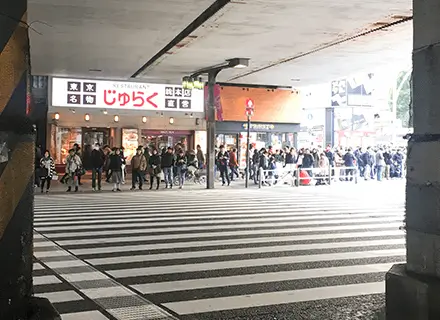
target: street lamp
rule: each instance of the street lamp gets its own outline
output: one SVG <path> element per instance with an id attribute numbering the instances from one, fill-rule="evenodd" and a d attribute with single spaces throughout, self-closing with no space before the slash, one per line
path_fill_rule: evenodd
<path id="1" fill-rule="evenodd" d="M 182 83 L 183 88 L 191 89 L 198 87 L 200 87 L 195 89 L 203 89 L 203 83 L 201 80 L 200 76 L 204 74 L 208 74 L 208 105 L 206 109 L 207 117 L 206 116 L 207 122 L 207 189 L 213 189 L 215 178 L 214 174 L 215 158 L 215 142 L 216 138 L 215 117 L 215 108 L 214 89 L 217 75 L 224 69 L 232 68 L 236 68 L 238 69 L 248 67 L 250 58 L 235 58 L 229 59 L 220 64 L 200 69 L 192 74 L 190 77 L 184 77 Z M 196 82 L 195 84 L 195 79 L 200 79 Z"/>

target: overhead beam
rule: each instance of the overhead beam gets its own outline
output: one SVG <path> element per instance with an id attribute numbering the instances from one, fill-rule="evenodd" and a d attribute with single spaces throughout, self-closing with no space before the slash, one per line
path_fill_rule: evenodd
<path id="1" fill-rule="evenodd" d="M 147 70 L 151 66 L 155 63 L 164 55 L 168 52 L 201 26 L 219 11 L 228 4 L 232 0 L 216 0 L 213 4 L 202 13 L 192 22 L 170 42 L 142 66 L 130 77 L 132 78 L 136 78 Z"/>

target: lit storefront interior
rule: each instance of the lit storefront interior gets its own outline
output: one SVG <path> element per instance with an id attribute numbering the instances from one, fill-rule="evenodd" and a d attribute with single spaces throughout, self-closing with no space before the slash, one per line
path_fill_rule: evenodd
<path id="1" fill-rule="evenodd" d="M 89 110 L 87 114 L 57 109 L 56 113 L 52 112 L 49 114 L 48 133 L 48 145 L 56 163 L 60 164 L 64 163 L 69 150 L 76 144 L 80 146 L 85 158 L 92 150 L 94 145 L 98 143 L 103 146 L 108 145 L 112 147 L 123 147 L 128 160 L 134 155 L 139 146 L 161 149 L 170 146 L 174 146 L 179 143 L 186 149 L 194 149 L 197 144 L 207 144 L 200 136 L 206 135 L 206 125 L 204 120 L 190 115 L 162 116 L 145 116 L 129 114 L 104 114 L 98 110 Z M 59 119 L 55 121 L 55 114 L 59 114 Z M 115 115 L 118 121 L 115 123 Z M 173 123 L 169 123 L 171 118 Z"/>

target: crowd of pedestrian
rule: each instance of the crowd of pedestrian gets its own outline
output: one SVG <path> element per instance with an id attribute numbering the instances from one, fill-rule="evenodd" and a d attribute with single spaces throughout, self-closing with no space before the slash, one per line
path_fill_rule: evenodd
<path id="1" fill-rule="evenodd" d="M 259 183 L 259 170 L 263 169 L 264 175 L 263 184 L 276 184 L 282 172 L 296 176 L 299 172 L 307 178 L 314 179 L 317 184 L 326 184 L 333 178 L 351 182 L 355 176 L 368 180 L 382 181 L 382 179 L 402 178 L 405 160 L 403 148 L 393 148 L 384 146 L 347 148 L 339 147 L 332 148 L 329 144 L 326 148 L 319 147 L 298 149 L 287 147 L 280 149 L 275 149 L 271 146 L 257 150 L 251 144 L 250 149 L 250 177 L 255 183 Z M 180 189 L 184 187 L 189 171 L 205 170 L 205 156 L 199 144 L 195 150 L 185 150 L 181 144 L 160 149 L 139 146 L 131 159 L 131 190 L 138 189 L 142 190 L 145 183 L 149 182 L 149 189 L 159 189 L 163 180 L 165 189 L 172 188 L 176 184 Z M 101 146 L 97 143 L 87 155 L 82 154 L 79 145 L 75 143 L 65 159 L 65 171 L 60 182 L 67 185 L 67 192 L 78 191 L 81 184 L 81 178 L 87 171 L 91 171 L 92 191 L 101 191 L 103 180 L 113 185 L 112 191 L 121 192 L 121 185 L 126 183 L 125 178 L 127 174 L 127 160 L 122 147 Z M 239 165 L 236 147 L 228 150 L 222 144 L 215 152 L 215 177 L 218 172 L 223 186 L 228 185 L 235 179 L 245 176 L 239 170 Z M 48 150 L 42 153 L 40 148 L 36 148 L 36 179 L 35 184 L 41 188 L 41 192 L 49 192 L 52 179 L 56 176 L 55 163 Z"/>
<path id="2" fill-rule="evenodd" d="M 163 179 L 166 189 L 173 188 L 174 181 L 177 176 L 177 184 L 180 189 L 184 187 L 185 182 L 186 172 L 191 168 L 200 169 L 204 167 L 205 157 L 199 145 L 196 150 L 184 150 L 183 145 L 177 144 L 177 146 L 164 148 L 160 151 L 153 147 L 152 148 L 139 146 L 131 159 L 130 164 L 132 181 L 131 182 L 131 190 L 139 189 L 143 189 L 144 183 L 149 182 L 150 190 L 154 188 L 154 182 L 158 190 Z M 87 156 L 81 154 L 81 150 L 78 145 L 74 145 L 66 159 L 65 172 L 60 181 L 68 186 L 67 192 L 74 190 L 76 193 L 81 185 L 81 178 L 87 171 L 91 171 L 92 175 L 92 191 L 98 191 L 102 190 L 102 180 L 113 185 L 112 191 L 117 192 L 123 191 L 121 186 L 126 183 L 125 179 L 127 175 L 127 158 L 122 147 L 111 147 L 107 145 L 103 146 L 96 144 L 91 152 Z"/>
<path id="3" fill-rule="evenodd" d="M 275 181 L 279 171 L 290 172 L 295 175 L 298 169 L 307 176 L 311 178 L 316 177 L 319 184 L 325 184 L 330 178 L 330 172 L 333 172 L 332 176 L 338 176 L 340 180 L 348 181 L 352 181 L 355 175 L 359 176 L 366 180 L 373 180 L 382 181 L 383 179 L 402 178 L 403 174 L 405 158 L 403 148 L 393 148 L 384 146 L 370 147 L 363 149 L 362 147 L 350 148 L 338 147 L 332 148 L 329 144 L 325 149 L 321 147 L 313 148 L 303 148 L 299 149 L 287 147 L 283 149 L 274 150 L 272 147 L 264 148 L 258 150 L 251 148 L 251 176 L 257 184 L 258 182 L 258 176 L 257 172 L 261 167 L 265 172 L 265 177 L 264 181 Z"/>

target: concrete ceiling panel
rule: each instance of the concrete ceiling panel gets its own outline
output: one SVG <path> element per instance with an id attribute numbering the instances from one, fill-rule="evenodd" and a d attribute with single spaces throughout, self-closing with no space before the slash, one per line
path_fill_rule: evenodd
<path id="1" fill-rule="evenodd" d="M 34 74 L 66 75 L 87 77 L 94 76 L 105 78 L 128 78 L 148 60 L 158 52 L 215 1 L 213 0 L 191 0 L 187 1 L 175 0 L 74 0 L 28 0 L 29 24 L 41 34 L 34 31 L 30 32 L 32 68 Z M 101 69 L 100 74 L 90 73 L 88 69 Z"/>
<path id="2" fill-rule="evenodd" d="M 218 80 L 240 83 L 304 86 L 329 80 L 365 70 L 371 70 L 382 64 L 409 59 L 412 43 L 411 23 L 406 23 L 328 48 L 323 47 L 359 34 L 388 22 L 396 21 L 399 17 L 411 15 L 411 0 L 354 0 L 350 2 L 339 0 L 328 1 L 322 0 L 233 0 L 177 46 L 161 57 L 138 76 L 145 81 L 164 83 L 179 83 L 182 76 L 187 75 L 201 68 L 217 64 L 229 58 L 238 57 L 252 58 L 250 68 L 243 70 L 224 70 Z M 64 76 L 127 79 L 164 47 L 206 9 L 212 4 L 215 0 L 74 0 L 29 0 L 29 22 L 40 34 L 30 31 L 32 73 Z M 97 68 L 102 72 L 90 72 Z"/>
<path id="3" fill-rule="evenodd" d="M 228 81 L 241 74 L 259 70 L 285 60 L 317 49 L 328 44 L 351 37 L 376 27 L 382 22 L 392 22 L 397 21 L 390 16 L 411 16 L 411 2 L 407 0 L 394 0 L 390 2 L 379 0 L 355 0 L 349 3 L 341 0 L 329 2 L 321 0 L 276 0 L 270 1 L 255 0 L 238 3 L 232 2 L 226 6 L 199 29 L 191 34 L 196 38 L 184 47 L 173 50 L 173 54 L 165 56 L 145 71 L 140 77 L 148 76 L 150 78 L 165 74 L 174 81 L 179 81 L 181 77 L 206 66 L 214 65 L 233 57 L 244 57 L 251 58 L 250 70 L 225 70 L 219 76 L 219 81 Z M 358 40 L 336 46 L 318 53 L 310 54 L 296 60 L 263 70 L 252 75 L 232 80 L 238 83 L 292 85 L 290 78 L 301 78 L 304 85 L 326 78 L 321 76 L 328 73 L 331 78 L 345 70 L 352 72 L 363 67 L 356 55 L 370 52 L 371 57 L 368 61 L 373 61 L 374 67 L 380 63 L 381 57 L 389 56 L 381 51 L 393 49 L 386 41 L 381 41 L 383 30 Z M 411 29 L 406 27 L 404 32 L 389 38 L 395 43 L 405 42 L 406 47 L 411 34 Z M 331 55 L 343 56 L 350 68 L 337 66 Z M 307 60 L 319 66 L 319 73 L 311 73 L 305 60 L 306 56 Z M 297 75 L 290 72 L 292 63 Z M 328 56 L 323 60 L 318 56 Z M 380 42 L 379 46 L 373 42 Z"/>

